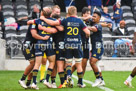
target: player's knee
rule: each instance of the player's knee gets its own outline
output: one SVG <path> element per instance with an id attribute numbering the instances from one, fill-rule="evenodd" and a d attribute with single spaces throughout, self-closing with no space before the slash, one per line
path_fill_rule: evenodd
<path id="1" fill-rule="evenodd" d="M 82 59 L 83 58 L 75 58 L 75 63 L 81 63 Z"/>
<path id="2" fill-rule="evenodd" d="M 91 61 L 90 62 L 91 65 L 95 65 L 95 62 Z"/>
<path id="3" fill-rule="evenodd" d="M 73 59 L 72 58 L 70 59 L 66 59 L 66 63 L 72 63 Z"/>

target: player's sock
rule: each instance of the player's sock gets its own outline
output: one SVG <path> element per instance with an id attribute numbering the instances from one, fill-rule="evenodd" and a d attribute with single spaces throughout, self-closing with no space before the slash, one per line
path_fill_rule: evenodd
<path id="1" fill-rule="evenodd" d="M 62 85 L 64 82 L 64 72 L 59 72 L 59 75 L 61 83 Z"/>
<path id="2" fill-rule="evenodd" d="M 102 76 L 100 77 L 102 81 L 103 80 L 104 80 Z"/>
<path id="3" fill-rule="evenodd" d="M 39 71 L 35 69 L 34 71 L 33 69 L 33 83 L 37 84 L 36 83 L 36 80 L 38 72 Z"/>
<path id="4" fill-rule="evenodd" d="M 46 77 L 46 81 L 49 82 L 49 77 L 50 77 L 53 70 L 54 69 L 48 68 Z"/>
<path id="5" fill-rule="evenodd" d="M 95 76 L 97 80 L 98 79 L 100 78 L 100 73 L 99 72 L 95 72 Z"/>
<path id="6" fill-rule="evenodd" d="M 67 74 L 67 76 L 71 76 L 71 70 L 72 70 L 71 66 L 67 66 L 66 68 Z"/>
<path id="7" fill-rule="evenodd" d="M 78 78 L 78 84 L 84 85 L 83 84 L 83 72 L 79 72 L 78 74 L 77 72 Z"/>
<path id="8" fill-rule="evenodd" d="M 29 86 L 31 84 L 31 80 L 27 80 L 26 85 L 27 86 Z"/>
<path id="9" fill-rule="evenodd" d="M 21 80 L 21 81 L 26 79 L 27 75 L 23 74 Z"/>
<path id="10" fill-rule="evenodd" d="M 67 72 L 65 68 L 64 70 L 64 80 L 68 79 L 67 78 Z"/>
<path id="11" fill-rule="evenodd" d="M 42 64 L 41 66 L 40 73 L 40 80 L 43 80 L 45 75 L 46 67 L 47 66 Z"/>
<path id="12" fill-rule="evenodd" d="M 127 78 L 127 81 L 131 82 L 133 78 L 131 75 Z"/>
<path id="13" fill-rule="evenodd" d="M 55 83 L 55 78 L 57 77 L 53 76 L 55 77 L 51 77 L 51 83 Z"/>

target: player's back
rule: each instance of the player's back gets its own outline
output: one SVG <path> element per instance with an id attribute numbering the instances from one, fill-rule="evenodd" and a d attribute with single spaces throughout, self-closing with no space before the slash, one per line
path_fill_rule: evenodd
<path id="1" fill-rule="evenodd" d="M 81 31 L 83 31 L 83 28 L 87 27 L 86 26 L 82 20 L 76 17 L 72 17 L 74 16 L 70 17 L 69 17 L 63 20 L 62 21 L 61 23 L 64 27 L 65 37 L 64 41 L 66 42 L 64 43 L 72 43 L 76 44 L 77 43 L 81 43 Z"/>

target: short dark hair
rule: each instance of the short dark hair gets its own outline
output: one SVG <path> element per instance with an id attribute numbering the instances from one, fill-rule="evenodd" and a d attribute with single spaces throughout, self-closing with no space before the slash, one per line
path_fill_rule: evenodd
<path id="1" fill-rule="evenodd" d="M 92 13 L 94 13 L 98 15 L 101 19 L 101 15 L 100 11 L 96 10 Z"/>
<path id="2" fill-rule="evenodd" d="M 91 10 L 87 7 L 84 7 L 82 10 L 82 15 Z"/>

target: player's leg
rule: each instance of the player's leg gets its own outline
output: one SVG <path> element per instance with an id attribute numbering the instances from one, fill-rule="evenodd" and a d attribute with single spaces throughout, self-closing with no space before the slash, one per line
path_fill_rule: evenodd
<path id="1" fill-rule="evenodd" d="M 44 79 L 46 68 L 47 57 L 45 53 L 44 54 L 44 55 L 42 59 L 42 62 L 40 70 L 40 81 L 41 83 Z"/>
<path id="2" fill-rule="evenodd" d="M 93 50 L 92 49 L 92 54 L 90 60 L 90 64 L 93 70 L 96 77 L 95 83 L 91 86 L 94 87 L 95 87 L 101 84 L 102 82 L 102 76 L 100 76 L 100 71 L 101 71 L 99 66 L 97 66 L 98 61 L 100 60 L 102 55 L 104 51 L 104 49 L 102 48 L 98 48 Z"/>
<path id="3" fill-rule="evenodd" d="M 94 72 L 96 79 L 95 83 L 92 85 L 94 87 L 99 85 L 102 81 L 100 77 L 100 73 L 96 64 L 98 61 L 98 59 L 93 57 L 91 57 L 90 62 L 90 64 Z"/>
<path id="4" fill-rule="evenodd" d="M 99 65 L 99 60 L 96 65 L 97 65 L 100 75 L 100 77 L 102 81 L 100 84 L 100 86 L 105 86 L 105 83 L 103 78 L 101 69 Z"/>
<path id="5" fill-rule="evenodd" d="M 29 89 L 31 88 L 31 82 L 33 75 L 32 71 L 31 73 L 29 73 L 26 84 L 28 90 Z"/>
<path id="6" fill-rule="evenodd" d="M 83 58 L 75 58 L 75 63 L 77 70 L 78 82 L 78 86 L 82 88 L 86 86 L 83 86 L 83 71 L 81 63 L 82 59 Z"/>
<path id="7" fill-rule="evenodd" d="M 74 51 L 75 63 L 77 70 L 78 82 L 78 86 L 82 88 L 86 87 L 85 86 L 84 84 L 83 86 L 83 73 L 82 62 L 83 52 L 81 48 L 76 49 Z"/>
<path id="8" fill-rule="evenodd" d="M 57 60 L 57 68 L 60 79 L 61 85 L 57 88 L 65 88 L 66 86 L 66 84 L 64 82 L 64 71 L 65 61 L 63 60 Z"/>
<path id="9" fill-rule="evenodd" d="M 82 61 L 82 65 L 81 63 L 83 71 L 83 76 L 85 74 L 87 63 L 88 59 L 87 58 L 83 58 Z"/>
<path id="10" fill-rule="evenodd" d="M 24 73 L 19 81 L 19 83 L 23 88 L 27 88 L 25 81 L 25 80 L 27 76 L 32 70 L 34 66 L 35 62 L 35 55 L 34 54 L 35 52 L 33 47 L 31 50 L 29 48 L 23 49 L 22 47 L 22 51 L 24 56 L 26 60 L 29 60 L 29 64 L 26 68 L 24 72 Z"/>
<path id="11" fill-rule="evenodd" d="M 52 88 L 57 88 L 55 79 L 56 79 L 57 70 L 57 66 L 56 63 L 55 63 L 52 74 L 51 75 L 51 84 Z"/>
<path id="12" fill-rule="evenodd" d="M 43 53 L 40 54 L 42 55 L 36 55 L 36 60 L 33 70 L 33 81 L 32 88 L 35 89 L 39 89 L 36 84 L 38 83 L 36 81 L 37 77 L 39 68 L 41 64 Z"/>
<path id="13" fill-rule="evenodd" d="M 43 83 L 45 85 L 49 88 L 51 88 L 51 84 L 49 83 L 49 79 L 53 70 L 55 64 L 55 60 L 56 56 L 54 55 L 49 56 L 47 55 L 49 57 L 47 57 L 49 61 L 49 65 L 47 71 L 46 77 Z M 47 54 L 47 53 L 46 52 L 46 54 Z"/>
<path id="14" fill-rule="evenodd" d="M 30 63 L 25 70 L 24 73 L 19 81 L 19 83 L 23 88 L 27 88 L 25 81 L 27 76 L 28 76 L 28 75 L 32 70 L 34 66 L 35 61 L 33 60 L 35 59 L 32 59 L 29 61 Z"/>
<path id="15" fill-rule="evenodd" d="M 135 67 L 132 72 L 124 83 L 126 85 L 129 87 L 133 87 L 131 83 L 132 79 L 135 77 L 136 73 L 136 67 Z"/>

